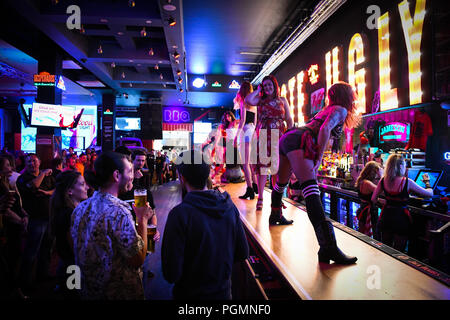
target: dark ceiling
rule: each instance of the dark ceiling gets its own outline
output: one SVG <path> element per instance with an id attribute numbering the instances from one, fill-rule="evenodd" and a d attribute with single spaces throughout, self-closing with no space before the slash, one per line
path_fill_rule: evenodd
<path id="1" fill-rule="evenodd" d="M 97 103 L 101 104 L 101 94 L 110 90 L 118 96 L 117 105 L 138 105 L 141 100 L 160 99 L 163 105 L 186 105 L 194 107 L 204 107 L 231 106 L 236 91 L 225 86 L 223 90 L 193 89 L 190 82 L 198 75 L 208 80 L 220 79 L 224 81 L 237 80 L 251 80 L 261 69 L 262 65 L 295 28 L 307 17 L 319 1 L 315 0 L 229 0 L 225 1 L 175 0 L 111 0 L 81 1 L 65 0 L 2 0 L 2 22 L 0 38 L 36 60 L 38 50 L 42 50 L 33 38 L 42 33 L 55 43 L 64 55 L 64 60 L 73 61 L 72 65 L 81 69 L 63 69 L 63 75 L 95 95 Z M 70 15 L 65 11 L 72 3 L 80 7 L 82 30 L 69 30 L 66 23 Z M 27 72 L 19 63 L 15 65 L 18 70 Z M 170 17 L 176 21 L 175 27 L 169 25 Z M 6 60 L 0 52 L 0 62 Z"/>

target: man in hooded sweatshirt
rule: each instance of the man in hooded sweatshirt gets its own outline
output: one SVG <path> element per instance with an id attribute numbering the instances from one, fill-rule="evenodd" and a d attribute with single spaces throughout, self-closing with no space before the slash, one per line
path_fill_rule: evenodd
<path id="1" fill-rule="evenodd" d="M 180 154 L 181 164 L 177 165 L 177 169 L 183 192 L 182 202 L 171 210 L 168 216 L 164 231 L 161 254 L 163 275 L 169 283 L 174 283 L 173 294 L 174 299 L 203 299 L 226 300 L 231 299 L 231 276 L 233 264 L 245 260 L 248 256 L 248 245 L 238 210 L 227 192 L 222 193 L 216 190 L 208 190 L 206 184 L 211 169 L 199 151 L 187 151 Z"/>

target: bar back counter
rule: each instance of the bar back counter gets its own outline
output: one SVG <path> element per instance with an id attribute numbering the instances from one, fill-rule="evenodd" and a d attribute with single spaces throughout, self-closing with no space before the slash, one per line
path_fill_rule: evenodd
<path id="1" fill-rule="evenodd" d="M 413 223 L 413 234 L 409 240 L 407 250 L 408 256 L 419 260 L 413 262 L 412 265 L 425 271 L 428 266 L 422 265 L 421 262 L 448 274 L 450 270 L 450 216 L 449 212 L 436 211 L 436 208 L 430 202 L 426 202 L 416 198 L 411 198 L 409 208 Z M 323 183 L 319 183 L 324 209 L 329 218 L 339 223 L 338 227 L 344 229 L 348 232 L 352 230 L 358 230 L 358 220 L 356 212 L 360 206 L 361 202 L 357 192 L 348 188 L 335 186 Z M 358 232 L 354 234 L 363 241 L 368 242 L 389 254 L 390 248 L 382 244 L 376 236 L 372 237 L 366 236 Z M 381 196 L 376 204 L 379 215 L 385 202 Z"/>

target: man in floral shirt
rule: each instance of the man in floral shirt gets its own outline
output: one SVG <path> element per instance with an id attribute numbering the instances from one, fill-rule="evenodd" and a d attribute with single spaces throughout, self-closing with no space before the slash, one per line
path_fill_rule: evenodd
<path id="1" fill-rule="evenodd" d="M 138 225 L 136 230 L 129 205 L 117 197 L 119 193 L 128 191 L 132 188 L 133 174 L 133 167 L 128 156 L 112 152 L 101 153 L 95 164 L 95 179 L 98 189 L 91 198 L 84 201 L 73 211 L 71 233 L 74 247 L 75 263 L 81 268 L 81 298 L 86 299 L 144 299 L 144 293 L 140 273 L 140 269 L 145 259 L 147 248 L 147 221 L 153 215 L 152 210 L 147 202 L 146 207 L 133 208 L 136 214 L 136 220 Z"/>

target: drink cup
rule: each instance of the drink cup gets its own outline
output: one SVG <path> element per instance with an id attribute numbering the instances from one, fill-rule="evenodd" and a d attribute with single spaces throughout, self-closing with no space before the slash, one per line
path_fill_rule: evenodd
<path id="1" fill-rule="evenodd" d="M 154 235 L 155 236 L 157 229 L 158 228 L 154 225 L 148 225 L 147 228 L 147 252 L 151 252 L 154 253 L 155 251 L 155 242 L 153 239 Z"/>
<path id="2" fill-rule="evenodd" d="M 147 190 L 145 189 L 135 189 L 134 191 L 134 195 L 135 207 L 145 207 L 147 202 Z"/>

